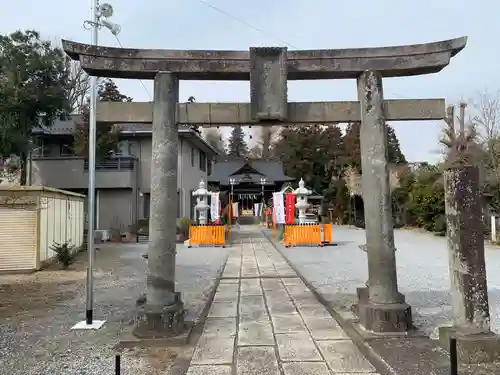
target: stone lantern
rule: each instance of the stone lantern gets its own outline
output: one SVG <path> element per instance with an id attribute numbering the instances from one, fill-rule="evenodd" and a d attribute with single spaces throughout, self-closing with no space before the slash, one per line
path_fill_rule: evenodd
<path id="1" fill-rule="evenodd" d="M 205 183 L 201 180 L 199 185 L 199 189 L 193 192 L 193 196 L 197 197 L 197 202 L 194 209 L 198 212 L 198 225 L 207 225 L 207 214 L 210 207 L 207 203 L 207 197 L 211 194 L 205 187 Z"/>
<path id="2" fill-rule="evenodd" d="M 309 206 L 308 201 L 308 196 L 312 194 L 312 191 L 305 188 L 305 184 L 302 178 L 299 182 L 299 186 L 293 193 L 297 198 L 297 202 L 295 206 L 299 209 L 299 224 L 304 224 L 306 221 L 306 210 Z"/>

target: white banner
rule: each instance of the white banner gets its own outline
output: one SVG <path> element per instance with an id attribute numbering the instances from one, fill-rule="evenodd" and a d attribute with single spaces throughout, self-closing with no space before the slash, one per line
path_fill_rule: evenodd
<path id="1" fill-rule="evenodd" d="M 284 198 L 282 193 L 280 192 L 277 192 L 273 193 L 273 208 L 276 221 L 277 224 L 285 224 L 285 215 Z"/>
<path id="2" fill-rule="evenodd" d="M 215 221 L 219 219 L 219 204 L 220 206 L 219 199 L 219 192 L 214 192 L 210 194 L 212 195 L 211 196 L 210 213 L 212 222 L 213 221 Z"/>
<path id="3" fill-rule="evenodd" d="M 254 216 L 261 216 L 259 215 L 260 209 L 259 209 L 260 207 L 260 203 L 254 203 Z"/>

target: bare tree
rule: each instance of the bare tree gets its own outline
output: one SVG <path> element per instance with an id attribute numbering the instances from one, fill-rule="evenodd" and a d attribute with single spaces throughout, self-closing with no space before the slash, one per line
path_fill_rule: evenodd
<path id="1" fill-rule="evenodd" d="M 477 130 L 478 135 L 485 157 L 484 161 L 486 172 L 486 182 L 491 186 L 500 186 L 500 90 L 492 92 L 485 88 L 478 92 L 475 98 L 470 100 L 471 105 L 473 112 L 470 121 L 472 121 Z"/>
<path id="2" fill-rule="evenodd" d="M 474 123 L 470 122 L 466 125 L 465 119 L 466 103 L 460 103 L 460 115 L 455 117 L 455 110 L 454 106 L 449 106 L 447 109 L 447 115 L 445 119 L 444 118 L 446 125 L 443 130 L 443 134 L 439 142 L 446 147 L 446 164 L 451 165 L 477 163 L 477 158 L 482 156 L 480 147 L 476 141 L 478 137 Z M 459 124 L 459 128 L 457 132 L 456 125 L 457 120 Z"/>
<path id="3" fill-rule="evenodd" d="M 474 111 L 474 113 L 471 120 L 474 122 L 478 130 L 478 134 L 481 139 L 486 142 L 490 140 L 499 138 L 500 134 L 500 90 L 493 92 L 489 92 L 487 88 L 477 93 L 477 97 L 469 101 Z"/>
<path id="4" fill-rule="evenodd" d="M 90 93 L 90 78 L 86 72 L 81 67 L 79 61 L 73 61 L 67 57 L 66 62 L 66 67 L 68 74 L 68 104 L 73 114 L 74 113 L 81 113 L 86 103 L 87 98 Z"/>

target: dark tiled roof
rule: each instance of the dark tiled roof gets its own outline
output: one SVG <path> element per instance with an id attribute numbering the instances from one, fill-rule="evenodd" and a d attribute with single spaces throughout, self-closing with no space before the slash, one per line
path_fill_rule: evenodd
<path id="1" fill-rule="evenodd" d="M 228 185 L 230 176 L 237 171 L 246 163 L 261 175 L 251 173 L 247 175 L 251 178 L 248 180 L 244 178 L 243 182 L 252 182 L 260 184 L 260 180 L 264 175 L 268 183 L 277 181 L 281 182 L 295 180 L 283 174 L 283 163 L 279 160 L 267 159 L 249 159 L 230 157 L 220 158 L 213 164 L 212 173 L 208 177 L 208 181 L 215 182 L 220 182 L 221 185 Z M 244 176 L 234 175 L 233 178 L 238 179 Z"/>

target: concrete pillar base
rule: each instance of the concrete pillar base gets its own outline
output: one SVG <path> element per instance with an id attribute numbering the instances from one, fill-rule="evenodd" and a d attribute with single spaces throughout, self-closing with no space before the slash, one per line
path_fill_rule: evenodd
<path id="1" fill-rule="evenodd" d="M 366 330 L 378 333 L 391 333 L 406 332 L 413 329 L 411 307 L 407 303 L 387 304 L 376 304 L 363 298 L 359 300 L 358 311 L 360 322 Z M 363 295 L 364 291 L 361 291 L 361 297 L 365 297 Z"/>
<path id="2" fill-rule="evenodd" d="M 492 332 L 475 334 L 463 334 L 453 327 L 439 327 L 439 345 L 449 351 L 449 341 L 452 336 L 456 337 L 457 341 L 457 353 L 459 362 L 465 364 L 491 363 L 500 360 L 500 336 Z"/>
<path id="3" fill-rule="evenodd" d="M 186 311 L 182 302 L 179 301 L 169 306 L 159 307 L 146 304 L 142 306 L 139 306 L 134 328 L 133 333 L 137 338 L 145 339 L 158 338 L 166 338 L 176 336 L 183 333 L 185 331 L 186 327 L 184 319 Z"/>

